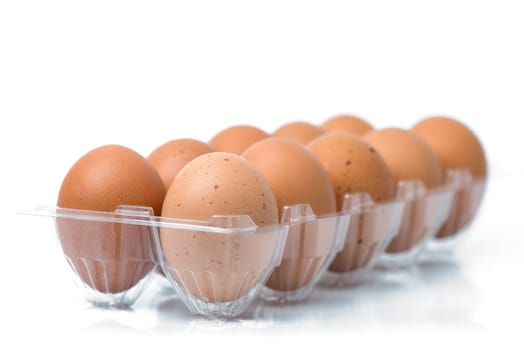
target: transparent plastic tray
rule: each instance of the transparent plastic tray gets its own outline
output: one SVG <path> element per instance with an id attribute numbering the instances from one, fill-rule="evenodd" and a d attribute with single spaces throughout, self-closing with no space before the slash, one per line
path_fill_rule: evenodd
<path id="1" fill-rule="evenodd" d="M 330 286 L 344 286 L 363 282 L 370 273 L 378 259 L 392 240 L 399 233 L 405 201 L 398 200 L 382 203 L 374 203 L 368 193 L 357 193 L 355 194 L 347 194 L 344 199 L 342 211 L 350 214 L 351 218 L 345 234 L 344 248 L 338 253 L 323 277 L 322 284 Z"/>
<path id="2" fill-rule="evenodd" d="M 305 299 L 313 289 L 338 252 L 342 249 L 350 218 L 350 214 L 338 214 L 316 217 L 309 204 L 288 207 L 283 216 L 283 224 L 289 222 L 289 229 L 283 254 L 281 264 L 274 269 L 262 292 L 262 297 L 268 300 L 287 301 L 299 301 Z M 293 217 L 298 218 L 292 221 Z"/>
<path id="3" fill-rule="evenodd" d="M 113 212 L 104 212 L 39 206 L 21 213 L 53 218 L 59 243 L 76 282 L 87 300 L 98 306 L 107 307 L 129 307 L 134 303 L 158 271 L 162 272 L 167 282 L 192 313 L 214 318 L 230 318 L 239 315 L 258 294 L 267 300 L 298 301 L 304 300 L 318 283 L 331 286 L 342 286 L 365 282 L 378 262 L 380 267 L 393 268 L 413 265 L 423 250 L 431 252 L 449 251 L 475 216 L 483 196 L 486 183 L 485 179 L 474 180 L 468 171 L 456 169 L 448 171 L 446 185 L 428 192 L 418 180 L 399 183 L 397 198 L 389 202 L 375 204 L 367 193 L 346 194 L 341 212 L 335 214 L 317 217 L 307 203 L 284 208 L 280 225 L 259 227 L 246 215 L 216 215 L 205 221 L 185 220 L 153 216 L 150 208 L 135 206 L 120 206 Z"/>
<path id="4" fill-rule="evenodd" d="M 422 181 L 415 180 L 413 181 L 401 181 L 397 186 L 397 199 L 405 202 L 400 228 L 398 233 L 389 244 L 385 251 L 379 259 L 378 266 L 383 269 L 392 269 L 408 267 L 415 263 L 429 241 L 438 233 L 445 221 L 450 215 L 454 192 L 450 186 L 445 185 L 428 191 L 425 187 Z"/>
<path id="5" fill-rule="evenodd" d="M 479 178 L 475 179 L 467 169 L 449 169 L 446 174 L 446 183 L 453 191 L 453 196 L 450 213 L 442 227 L 428 245 L 427 251 L 435 253 L 443 252 L 446 253 L 450 252 L 463 237 L 463 234 L 474 219 L 477 213 L 484 196 L 487 180 L 486 178 Z"/>

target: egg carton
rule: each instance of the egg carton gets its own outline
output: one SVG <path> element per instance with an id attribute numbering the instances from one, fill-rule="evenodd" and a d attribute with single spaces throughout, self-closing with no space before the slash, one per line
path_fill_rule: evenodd
<path id="1" fill-rule="evenodd" d="M 239 315 L 255 297 L 259 296 L 270 301 L 287 302 L 298 302 L 306 298 L 318 283 L 330 286 L 342 286 L 365 282 L 376 266 L 389 269 L 414 265 L 423 251 L 443 251 L 451 249 L 477 211 L 485 189 L 485 180 L 474 180 L 467 171 L 456 169 L 447 173 L 446 185 L 427 191 L 420 181 L 406 181 L 399 183 L 396 199 L 388 202 L 374 203 L 368 193 L 347 194 L 340 212 L 330 215 L 316 216 L 308 203 L 283 208 L 281 223 L 273 226 L 259 227 L 246 215 L 215 215 L 205 222 L 153 216 L 152 208 L 133 206 L 120 206 L 113 212 L 105 212 L 40 206 L 21 213 L 53 218 L 59 242 L 74 279 L 88 301 L 100 307 L 130 307 L 160 270 L 176 293 L 192 313 L 214 318 L 230 318 Z"/>

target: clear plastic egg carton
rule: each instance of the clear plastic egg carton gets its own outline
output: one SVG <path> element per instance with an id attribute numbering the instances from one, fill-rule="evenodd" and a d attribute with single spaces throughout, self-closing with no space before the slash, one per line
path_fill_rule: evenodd
<path id="1" fill-rule="evenodd" d="M 388 202 L 374 203 L 368 193 L 346 194 L 341 211 L 332 215 L 316 216 L 308 203 L 283 208 L 281 224 L 260 228 L 246 215 L 216 215 L 205 221 L 186 220 L 153 216 L 150 208 L 135 206 L 120 206 L 113 212 L 106 212 L 48 207 L 38 207 L 22 213 L 53 218 L 62 250 L 74 278 L 86 300 L 100 307 L 129 307 L 135 302 L 160 269 L 176 294 L 192 313 L 212 318 L 230 318 L 238 316 L 255 297 L 260 296 L 268 301 L 299 302 L 307 298 L 318 283 L 334 287 L 365 282 L 375 267 L 390 269 L 406 267 L 416 264 L 422 252 L 450 250 L 473 219 L 482 199 L 486 183 L 484 179 L 476 180 L 465 170 L 456 169 L 448 172 L 446 185 L 427 191 L 420 181 L 406 181 L 398 184 L 397 198 Z"/>

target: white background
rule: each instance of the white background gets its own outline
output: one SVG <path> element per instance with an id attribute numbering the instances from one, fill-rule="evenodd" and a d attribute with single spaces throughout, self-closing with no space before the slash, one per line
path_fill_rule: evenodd
<path id="1" fill-rule="evenodd" d="M 22 344 L 86 347 L 109 345 L 124 348 L 156 345 L 180 348 L 202 343 L 214 346 L 218 338 L 240 347 L 299 346 L 297 340 L 318 348 L 330 344 L 346 348 L 363 345 L 415 347 L 462 346 L 519 347 L 522 343 L 524 227 L 521 218 L 524 173 L 522 123 L 524 115 L 524 13 L 518 1 L 246 1 L 1 1 L 0 5 L 0 116 L 2 219 L 5 223 L 0 248 L 2 285 L 0 303 L 1 343 Z M 239 123 L 253 124 L 271 132 L 286 121 L 303 120 L 318 123 L 342 111 L 360 115 L 378 127 L 395 126 L 408 127 L 423 117 L 440 113 L 453 116 L 468 124 L 480 136 L 489 158 L 490 181 L 485 202 L 467 240 L 447 264 L 421 266 L 397 284 L 375 284 L 344 292 L 317 291 L 306 305 L 276 308 L 255 305 L 240 322 L 214 323 L 192 318 L 177 303 L 163 303 L 154 292 L 143 296 L 131 312 L 99 312 L 79 301 L 55 244 L 51 220 L 16 216 L 15 211 L 37 204 L 54 205 L 62 178 L 74 161 L 90 149 L 109 143 L 124 144 L 146 155 L 163 142 L 187 136 L 207 140 L 222 128 Z M 240 336 L 262 335 L 248 340 Z"/>

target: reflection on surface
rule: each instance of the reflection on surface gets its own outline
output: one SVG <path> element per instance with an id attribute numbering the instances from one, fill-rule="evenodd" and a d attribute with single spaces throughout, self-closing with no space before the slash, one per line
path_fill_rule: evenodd
<path id="1" fill-rule="evenodd" d="M 472 320 L 472 315 L 478 302 L 478 294 L 475 288 L 471 283 L 464 275 L 459 264 L 451 260 L 446 260 L 441 259 L 432 261 L 431 260 L 425 261 L 420 264 L 422 282 L 431 290 L 439 291 L 432 293 L 434 307 L 431 311 L 430 316 L 433 321 L 440 323 L 464 325 L 474 326 Z"/>
<path id="2" fill-rule="evenodd" d="M 112 308 L 106 309 L 89 306 L 86 310 L 82 310 L 85 316 L 81 318 L 85 324 L 79 328 L 83 331 L 88 332 L 114 332 L 114 331 L 135 333 L 138 331 L 144 331 L 152 327 L 155 323 L 154 317 L 151 317 L 151 313 L 138 312 L 133 308 L 120 309 Z"/>
<path id="3" fill-rule="evenodd" d="M 142 330 L 166 332 L 189 331 L 219 332 L 225 330 L 245 331 L 258 330 L 280 331 L 290 329 L 312 329 L 328 331 L 373 329 L 382 327 L 391 328 L 409 326 L 438 326 L 466 328 L 478 328 L 471 320 L 477 304 L 477 291 L 464 275 L 459 264 L 452 259 L 442 259 L 430 260 L 425 259 L 420 265 L 408 269 L 376 271 L 370 280 L 360 285 L 340 288 L 330 287 L 317 287 L 307 299 L 300 303 L 285 303 L 271 302 L 257 299 L 235 320 L 211 320 L 198 316 L 192 315 L 175 293 L 169 292 L 158 278 L 147 292 L 132 309 L 126 311 L 120 310 L 88 310 L 88 317 L 90 324 L 87 328 L 91 330 L 107 329 Z"/>

